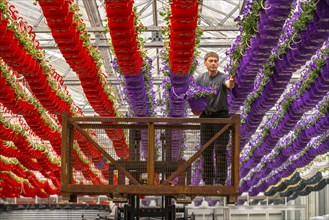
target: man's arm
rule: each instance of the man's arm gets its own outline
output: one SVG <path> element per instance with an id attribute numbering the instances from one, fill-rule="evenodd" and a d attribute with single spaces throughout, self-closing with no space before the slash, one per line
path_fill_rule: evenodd
<path id="1" fill-rule="evenodd" d="M 198 76 L 195 80 L 196 85 L 200 86 L 201 78 L 202 75 L 201 74 L 199 75 Z"/>
<path id="2" fill-rule="evenodd" d="M 225 84 L 228 89 L 230 89 L 234 88 L 236 81 L 236 76 L 234 73 L 232 76 L 231 74 L 229 80 L 227 80 L 226 79 Z"/>

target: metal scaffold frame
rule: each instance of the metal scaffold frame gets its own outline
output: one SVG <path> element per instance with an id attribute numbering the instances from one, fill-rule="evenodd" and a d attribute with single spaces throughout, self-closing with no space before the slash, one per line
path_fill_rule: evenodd
<path id="1" fill-rule="evenodd" d="M 67 113 L 64 113 L 62 123 L 62 146 L 61 189 L 63 198 L 74 198 L 77 194 L 94 195 L 110 195 L 112 198 L 114 193 L 127 198 L 138 195 L 151 195 L 175 197 L 183 194 L 193 198 L 198 195 L 209 196 L 224 196 L 228 198 L 228 203 L 236 203 L 239 192 L 239 142 L 240 116 L 235 114 L 232 118 L 222 119 L 207 119 L 185 118 L 116 118 L 94 117 L 69 117 Z M 116 160 L 93 139 L 84 129 L 91 129 L 96 128 L 100 129 L 119 128 L 141 128 L 148 129 L 148 158 L 154 158 L 154 151 L 155 129 L 164 129 L 174 125 L 175 128 L 186 129 L 200 129 L 200 123 L 220 123 L 225 125 L 220 131 L 187 160 L 177 164 L 177 166 L 174 171 L 167 175 L 165 179 L 158 185 L 154 185 L 154 174 L 156 169 L 155 164 L 159 163 L 158 161 L 150 160 L 145 161 L 147 169 L 147 183 L 143 184 L 126 169 L 127 165 L 123 160 Z M 227 129 L 232 129 L 232 154 L 231 185 L 227 186 L 214 186 L 210 185 L 200 186 L 193 186 L 189 184 L 183 184 L 171 185 L 170 182 L 175 178 L 182 174 L 197 158 L 201 157 L 203 151 L 218 137 Z M 73 130 L 75 129 L 81 133 L 95 148 L 101 152 L 103 157 L 110 161 L 110 164 L 129 180 L 130 185 L 82 185 L 73 183 L 73 168 L 71 164 L 73 147 Z M 184 123 L 195 123 L 193 125 Z"/>

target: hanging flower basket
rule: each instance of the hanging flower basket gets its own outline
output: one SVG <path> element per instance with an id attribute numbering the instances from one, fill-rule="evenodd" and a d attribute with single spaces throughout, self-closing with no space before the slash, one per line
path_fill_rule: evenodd
<path id="1" fill-rule="evenodd" d="M 7 30 L 0 39 L 0 43 L 1 47 L 3 46 L 10 45 L 14 40 L 15 42 L 14 36 L 14 32 L 11 30 Z"/>
<path id="2" fill-rule="evenodd" d="M 130 48 L 136 45 L 137 43 L 135 38 L 131 38 L 130 36 L 124 36 L 126 37 L 122 37 L 117 39 L 112 39 L 112 45 L 116 48 Z"/>
<path id="3" fill-rule="evenodd" d="M 43 1 L 39 1 L 42 6 L 44 15 L 48 17 L 49 16 L 53 14 L 55 15 L 57 14 L 61 15 L 65 15 L 67 14 L 69 10 L 69 6 L 70 2 L 65 0 L 57 0 L 50 3 L 47 2 L 47 3 Z"/>
<path id="4" fill-rule="evenodd" d="M 189 17 L 195 15 L 197 15 L 198 9 L 198 4 L 194 3 L 190 5 L 184 5 L 182 8 L 182 4 L 177 5 L 173 4 L 172 7 L 172 13 L 173 17 L 177 18 L 184 17 Z"/>
<path id="5" fill-rule="evenodd" d="M 6 20 L 2 20 L 2 16 L 0 13 L 0 31 L 3 33 L 5 33 L 7 30 L 8 21 Z M 1 36 L 0 38 L 1 40 Z"/>
<path id="6" fill-rule="evenodd" d="M 133 3 L 131 0 L 123 5 L 109 4 L 107 4 L 106 9 L 107 13 L 112 15 L 115 16 L 126 16 L 131 15 Z"/>
<path id="7" fill-rule="evenodd" d="M 195 39 L 193 38 L 191 39 L 184 39 L 180 40 L 176 39 L 177 40 L 172 40 L 172 43 L 171 41 L 170 45 L 173 50 L 184 50 L 186 48 L 193 47 L 194 43 L 195 43 Z M 182 60 L 185 61 L 187 60 Z M 190 60 L 189 62 L 191 62 Z"/>
<path id="8" fill-rule="evenodd" d="M 171 40 L 179 40 L 190 39 L 195 37 L 195 30 L 188 30 L 176 31 L 170 30 L 170 36 Z"/>
<path id="9" fill-rule="evenodd" d="M 72 23 L 72 21 L 74 13 L 72 12 L 68 12 L 67 15 L 64 15 L 60 18 L 55 18 L 50 17 L 49 20 L 47 17 L 47 22 L 48 26 L 52 28 L 55 27 L 62 27 L 64 28 L 70 26 Z"/>
<path id="10" fill-rule="evenodd" d="M 114 39 L 119 39 L 123 38 L 128 37 L 135 39 L 136 39 L 136 35 L 137 36 L 134 28 L 131 28 L 127 30 L 126 29 L 122 29 L 121 31 L 121 29 L 113 31 L 110 32 L 111 38 Z M 117 54 L 116 54 L 117 56 L 119 55 Z"/>
<path id="11" fill-rule="evenodd" d="M 190 108 L 191 108 L 192 112 L 203 111 L 204 111 L 207 105 L 207 98 L 205 97 L 199 97 L 201 98 L 196 98 L 190 99 L 188 100 Z"/>
<path id="12" fill-rule="evenodd" d="M 320 18 L 324 19 L 328 19 L 329 17 L 329 13 L 328 13 L 329 11 L 328 2 L 324 1 L 321 1 L 317 2 L 317 8 L 316 12 L 319 16 Z"/>
<path id="13" fill-rule="evenodd" d="M 185 74 L 187 75 L 189 73 L 190 69 L 190 67 L 172 67 L 172 69 L 173 73 L 178 74 Z"/>
<path id="14" fill-rule="evenodd" d="M 40 0 L 40 2 L 39 0 L 40 4 L 44 4 L 45 6 L 43 7 L 47 8 L 51 8 L 50 9 L 54 7 L 57 7 L 63 5 L 64 1 L 62 0 Z"/>
<path id="15" fill-rule="evenodd" d="M 118 16 L 108 17 L 108 25 L 110 29 L 110 30 L 123 29 L 128 29 L 134 27 L 134 14 L 131 15 L 126 17 L 125 17 Z"/>
<path id="16" fill-rule="evenodd" d="M 127 7 L 127 6 L 130 2 L 134 2 L 131 0 L 105 0 L 105 3 L 111 7 Z M 108 6 L 107 7 L 108 9 Z"/>
<path id="17" fill-rule="evenodd" d="M 197 20 L 196 16 L 194 19 L 193 17 L 187 21 L 185 20 L 171 19 L 171 28 L 174 30 L 187 30 L 196 29 L 197 25 Z"/>
<path id="18" fill-rule="evenodd" d="M 193 47 L 191 48 L 184 48 L 184 50 L 171 50 L 170 52 L 170 56 L 174 58 L 180 57 L 184 57 L 184 59 L 187 57 L 193 56 L 194 51 L 193 48 Z"/>
<path id="19" fill-rule="evenodd" d="M 131 54 L 122 53 L 116 54 L 116 56 L 118 60 L 127 61 L 131 61 L 140 60 L 141 58 L 141 56 L 137 50 L 136 51 L 129 53 Z"/>
<path id="20" fill-rule="evenodd" d="M 329 73 L 328 68 L 321 68 L 321 72 L 320 72 L 319 76 L 321 76 L 321 80 L 326 81 L 324 82 L 329 83 Z M 329 59 L 327 59 L 326 62 L 326 67 L 329 67 Z"/>

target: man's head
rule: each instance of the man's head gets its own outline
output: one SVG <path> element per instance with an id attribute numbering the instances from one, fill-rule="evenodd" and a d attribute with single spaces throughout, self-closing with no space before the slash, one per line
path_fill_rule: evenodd
<path id="1" fill-rule="evenodd" d="M 209 75 L 216 75 L 218 71 L 218 65 L 219 57 L 217 53 L 213 52 L 207 52 L 204 58 L 204 64 L 206 67 L 208 71 Z"/>

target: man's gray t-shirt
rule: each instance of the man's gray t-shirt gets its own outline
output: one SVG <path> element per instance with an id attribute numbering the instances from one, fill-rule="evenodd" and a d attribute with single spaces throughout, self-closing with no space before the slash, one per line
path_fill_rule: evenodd
<path id="1" fill-rule="evenodd" d="M 227 96 L 228 90 L 226 86 L 225 87 L 226 76 L 224 73 L 218 72 L 218 74 L 217 75 L 213 77 L 209 77 L 208 72 L 199 75 L 196 80 L 196 84 L 200 86 L 207 87 L 211 87 L 216 89 L 217 91 L 217 95 L 209 96 L 208 99 L 208 103 L 205 111 L 211 112 L 228 111 L 228 107 Z"/>

